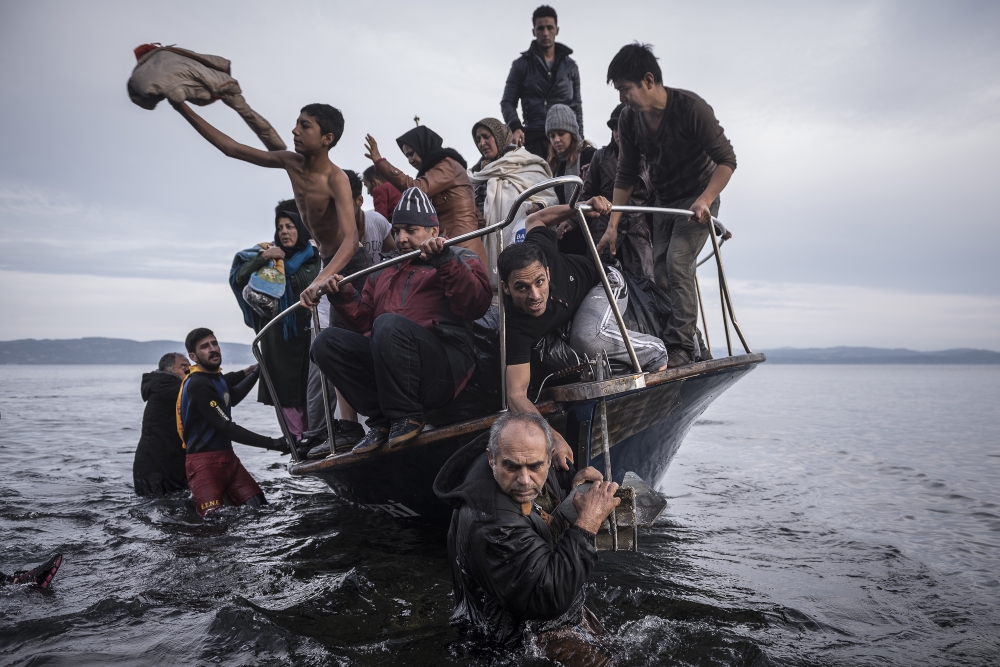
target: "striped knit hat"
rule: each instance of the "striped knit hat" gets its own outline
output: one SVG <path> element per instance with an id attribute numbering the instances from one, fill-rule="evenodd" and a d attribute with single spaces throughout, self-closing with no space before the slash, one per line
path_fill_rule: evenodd
<path id="1" fill-rule="evenodd" d="M 415 187 L 411 187 L 404 191 L 392 215 L 392 224 L 413 225 L 428 227 L 439 226 L 438 215 L 428 196 L 421 190 Z"/>

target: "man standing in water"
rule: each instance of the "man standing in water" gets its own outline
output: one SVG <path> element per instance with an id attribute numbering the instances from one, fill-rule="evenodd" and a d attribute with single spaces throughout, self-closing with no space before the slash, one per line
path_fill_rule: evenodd
<path id="1" fill-rule="evenodd" d="M 736 167 L 735 153 L 712 109 L 703 99 L 691 92 L 664 86 L 660 67 L 649 45 L 634 43 L 621 48 L 609 65 L 606 79 L 615 86 L 625 107 L 618 121 L 620 152 L 612 202 L 615 206 L 627 205 L 639 176 L 640 160 L 644 159 L 649 167 L 650 185 L 655 194 L 657 207 L 692 210 L 694 217 L 655 215 L 653 229 L 653 265 L 656 284 L 669 295 L 671 311 L 664 340 L 668 345 L 670 369 L 692 363 L 696 350 L 698 302 L 695 278 L 697 256 L 708 238 L 711 218 L 718 215 L 720 193 L 727 185 Z M 613 212 L 597 250 L 616 252 L 617 229 L 622 212 Z"/>
<path id="2" fill-rule="evenodd" d="M 283 440 L 256 434 L 232 422 L 231 411 L 249 392 L 256 382 L 258 372 L 256 366 L 223 375 L 220 368 L 222 359 L 219 345 L 213 331 L 199 327 L 187 335 L 185 345 L 193 364 L 181 388 L 177 401 L 177 426 L 187 452 L 185 463 L 189 485 L 197 511 L 202 515 L 221 508 L 225 498 L 235 505 L 249 504 L 256 507 L 267 503 L 263 492 L 233 451 L 232 441 L 272 450 L 287 452 L 289 447 Z"/>
<path id="3" fill-rule="evenodd" d="M 348 275 L 368 266 L 367 253 L 360 249 L 349 182 L 343 171 L 329 160 L 328 151 L 338 143 L 343 133 L 344 120 L 340 110 L 325 104 L 310 104 L 302 108 L 292 133 L 295 151 L 264 151 L 240 144 L 211 125 L 182 102 L 173 106 L 202 136 L 228 156 L 264 167 L 284 169 L 289 176 L 295 200 L 304 223 L 318 244 L 324 268 L 310 286 L 301 293 L 301 303 L 311 309 L 318 305 L 321 287 L 335 274 Z"/>
<path id="4" fill-rule="evenodd" d="M 487 446 L 480 437 L 456 452 L 443 466 L 434 483 L 435 494 L 454 508 L 448 536 L 449 559 L 452 565 L 455 606 L 454 619 L 470 623 L 474 629 L 491 640 L 509 646 L 522 641 L 525 628 L 535 632 L 538 646 L 548 659 L 564 665 L 609 665 L 610 657 L 593 644 L 593 639 L 606 634 L 598 619 L 584 606 L 586 582 L 597 560 L 595 537 L 602 523 L 620 502 L 614 495 L 619 485 L 607 481 L 591 466 L 577 472 L 569 485 L 570 490 L 585 482 L 593 482 L 588 492 L 576 494 L 572 502 L 577 514 L 572 524 L 556 509 L 569 493 L 550 461 L 554 445 L 553 431 L 543 417 L 534 413 L 504 412 L 492 425 Z"/>

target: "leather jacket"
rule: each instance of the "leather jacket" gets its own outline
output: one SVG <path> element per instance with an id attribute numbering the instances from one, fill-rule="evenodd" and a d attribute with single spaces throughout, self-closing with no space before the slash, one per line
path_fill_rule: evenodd
<path id="1" fill-rule="evenodd" d="M 561 43 L 555 43 L 555 58 L 551 70 L 547 68 L 534 40 L 530 47 L 513 62 L 509 72 L 501 102 L 501 110 L 504 120 L 512 130 L 523 129 L 526 134 L 544 136 L 546 118 L 549 108 L 555 104 L 564 104 L 573 109 L 576 115 L 581 137 L 585 137 L 583 120 L 579 70 L 576 63 L 570 56 L 573 50 Z M 524 118 L 523 126 L 517 114 L 518 101 L 520 101 Z"/>

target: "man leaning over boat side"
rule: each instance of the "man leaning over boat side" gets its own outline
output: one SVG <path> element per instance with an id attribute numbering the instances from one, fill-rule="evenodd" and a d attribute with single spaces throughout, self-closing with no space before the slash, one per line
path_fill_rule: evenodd
<path id="1" fill-rule="evenodd" d="M 231 410 L 254 388 L 259 372 L 256 366 L 223 375 L 221 371 L 222 356 L 218 341 L 211 330 L 199 327 L 188 334 L 184 344 L 193 363 L 177 397 L 177 426 L 187 452 L 185 465 L 190 488 L 197 512 L 203 516 L 222 507 L 226 500 L 235 505 L 249 504 L 255 507 L 266 504 L 264 493 L 233 451 L 232 442 L 278 451 L 287 452 L 289 447 L 284 440 L 256 434 L 232 422 Z"/>
<path id="2" fill-rule="evenodd" d="M 559 253 L 556 232 L 551 228 L 569 219 L 577 213 L 567 205 L 558 205 L 533 213 L 525 220 L 525 242 L 506 247 L 498 258 L 498 269 L 506 311 L 506 387 L 508 404 L 513 411 L 537 413 L 537 409 L 527 395 L 531 377 L 532 349 L 549 334 L 564 330 L 571 323 L 569 344 L 576 353 L 594 359 L 604 350 L 612 361 L 630 364 L 630 359 L 600 280 L 599 272 L 591 258 Z M 667 353 L 663 342 L 651 335 L 628 332 L 643 370 L 660 370 L 666 367 Z M 566 471 L 573 460 L 572 450 L 559 433 L 555 433 L 556 442 L 553 464 Z M 624 279 L 616 270 L 608 269 L 608 275 L 620 309 L 623 313 L 628 303 Z M 587 202 L 593 209 L 585 215 L 592 217 L 608 213 L 612 204 L 602 197 L 595 197 Z"/>
<path id="3" fill-rule="evenodd" d="M 352 450 L 361 454 L 385 445 L 396 446 L 416 437 L 424 427 L 424 411 L 446 405 L 461 392 L 476 367 L 471 323 L 489 310 L 492 295 L 486 270 L 474 251 L 458 246 L 444 247 L 445 238 L 439 236 L 439 219 L 428 195 L 415 187 L 405 190 L 393 214 L 392 224 L 398 249 L 404 253 L 420 249 L 420 256 L 369 275 L 360 294 L 351 284 L 339 284 L 343 277 L 335 276 L 327 286 L 332 304 L 350 330 L 329 327 L 318 336 L 311 349 L 312 359 L 340 391 L 347 403 L 367 418 L 368 433 Z"/>
<path id="4" fill-rule="evenodd" d="M 665 339 L 670 353 L 669 367 L 691 364 L 696 355 L 698 301 L 695 277 L 697 256 L 708 238 L 711 218 L 718 215 L 721 191 L 726 187 L 736 167 L 735 153 L 712 109 L 703 99 L 691 92 L 664 86 L 660 67 L 649 45 L 635 43 L 622 47 L 610 63 L 607 76 L 626 105 L 618 121 L 620 153 L 613 197 L 614 205 L 626 205 L 639 178 L 640 162 L 644 158 L 649 168 L 650 184 L 655 193 L 657 207 L 692 210 L 694 217 L 655 215 L 653 227 L 653 264 L 656 283 L 670 296 L 671 310 Z M 598 246 L 599 250 L 609 249 L 614 255 L 621 212 L 611 214 L 605 234 Z"/>
<path id="5" fill-rule="evenodd" d="M 585 607 L 584 585 L 597 560 L 594 537 L 605 519 L 620 501 L 613 496 L 619 485 L 605 481 L 593 466 L 577 472 L 567 487 L 550 461 L 555 435 L 542 416 L 531 413 L 504 413 L 493 423 L 485 450 L 482 436 L 459 450 L 445 463 L 434 482 L 435 494 L 454 508 L 448 535 L 448 553 L 452 569 L 455 603 L 452 620 L 471 624 L 477 632 L 509 649 L 522 644 L 527 630 L 536 633 L 537 644 L 549 659 L 564 665 L 606 665 L 611 659 L 592 642 L 606 633 L 597 618 Z M 586 493 L 577 494 L 572 501 L 578 514 L 572 526 L 556 509 L 571 489 L 587 481 L 594 483 Z"/>

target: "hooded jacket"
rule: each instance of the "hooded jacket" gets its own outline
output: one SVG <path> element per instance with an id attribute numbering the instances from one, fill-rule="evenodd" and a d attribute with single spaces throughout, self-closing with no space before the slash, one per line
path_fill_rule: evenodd
<path id="1" fill-rule="evenodd" d="M 448 550 L 451 563 L 456 608 L 452 619 L 468 621 L 491 640 L 503 643 L 516 642 L 529 623 L 536 632 L 580 623 L 584 607 L 584 584 L 597 559 L 596 551 L 588 534 L 575 527 L 566 530 L 557 540 L 535 505 L 526 517 L 520 506 L 500 489 L 489 466 L 485 450 L 488 434 L 483 434 L 458 451 L 445 463 L 434 482 L 435 494 L 454 508 L 448 536 Z M 559 485 L 554 466 L 549 472 L 545 490 L 561 500 L 567 495 Z"/>
<path id="2" fill-rule="evenodd" d="M 369 275 L 360 294 L 348 283 L 330 300 L 347 326 L 356 332 L 368 335 L 376 318 L 385 313 L 399 314 L 435 333 L 446 345 L 457 395 L 470 378 L 475 366 L 475 356 L 472 323 L 490 309 L 492 294 L 485 269 L 473 251 L 453 245 L 427 261 L 416 259 L 391 266 Z"/>
<path id="3" fill-rule="evenodd" d="M 143 374 L 141 382 L 141 397 L 146 403 L 143 414 L 141 435 L 136 451 L 133 466 L 134 489 L 138 495 L 151 496 L 161 496 L 174 491 L 188 488 L 185 467 L 185 451 L 176 428 L 175 407 L 182 380 L 171 372 L 157 370 Z"/>
<path id="4" fill-rule="evenodd" d="M 474 190 L 466 170 L 467 164 L 460 154 L 452 148 L 442 148 L 442 138 L 425 126 L 418 126 L 397 138 L 397 145 L 408 145 L 421 157 L 422 165 L 415 180 L 396 168 L 383 158 L 376 163 L 376 169 L 380 176 L 401 192 L 411 187 L 416 187 L 428 195 L 439 217 L 441 234 L 450 238 L 474 231 L 480 227 L 481 215 L 476 208 Z M 460 245 L 474 251 L 485 264 L 487 260 L 481 239 L 474 239 Z"/>
<path id="5" fill-rule="evenodd" d="M 554 104 L 566 104 L 576 113 L 581 138 L 584 133 L 579 71 L 576 63 L 570 56 L 573 50 L 558 41 L 555 45 L 555 59 L 550 70 L 546 65 L 536 42 L 532 41 L 531 46 L 513 62 L 509 72 L 501 102 L 501 110 L 504 120 L 512 130 L 523 129 L 526 134 L 544 136 L 548 109 Z M 523 126 L 517 114 L 518 101 L 520 101 L 524 118 Z"/>

